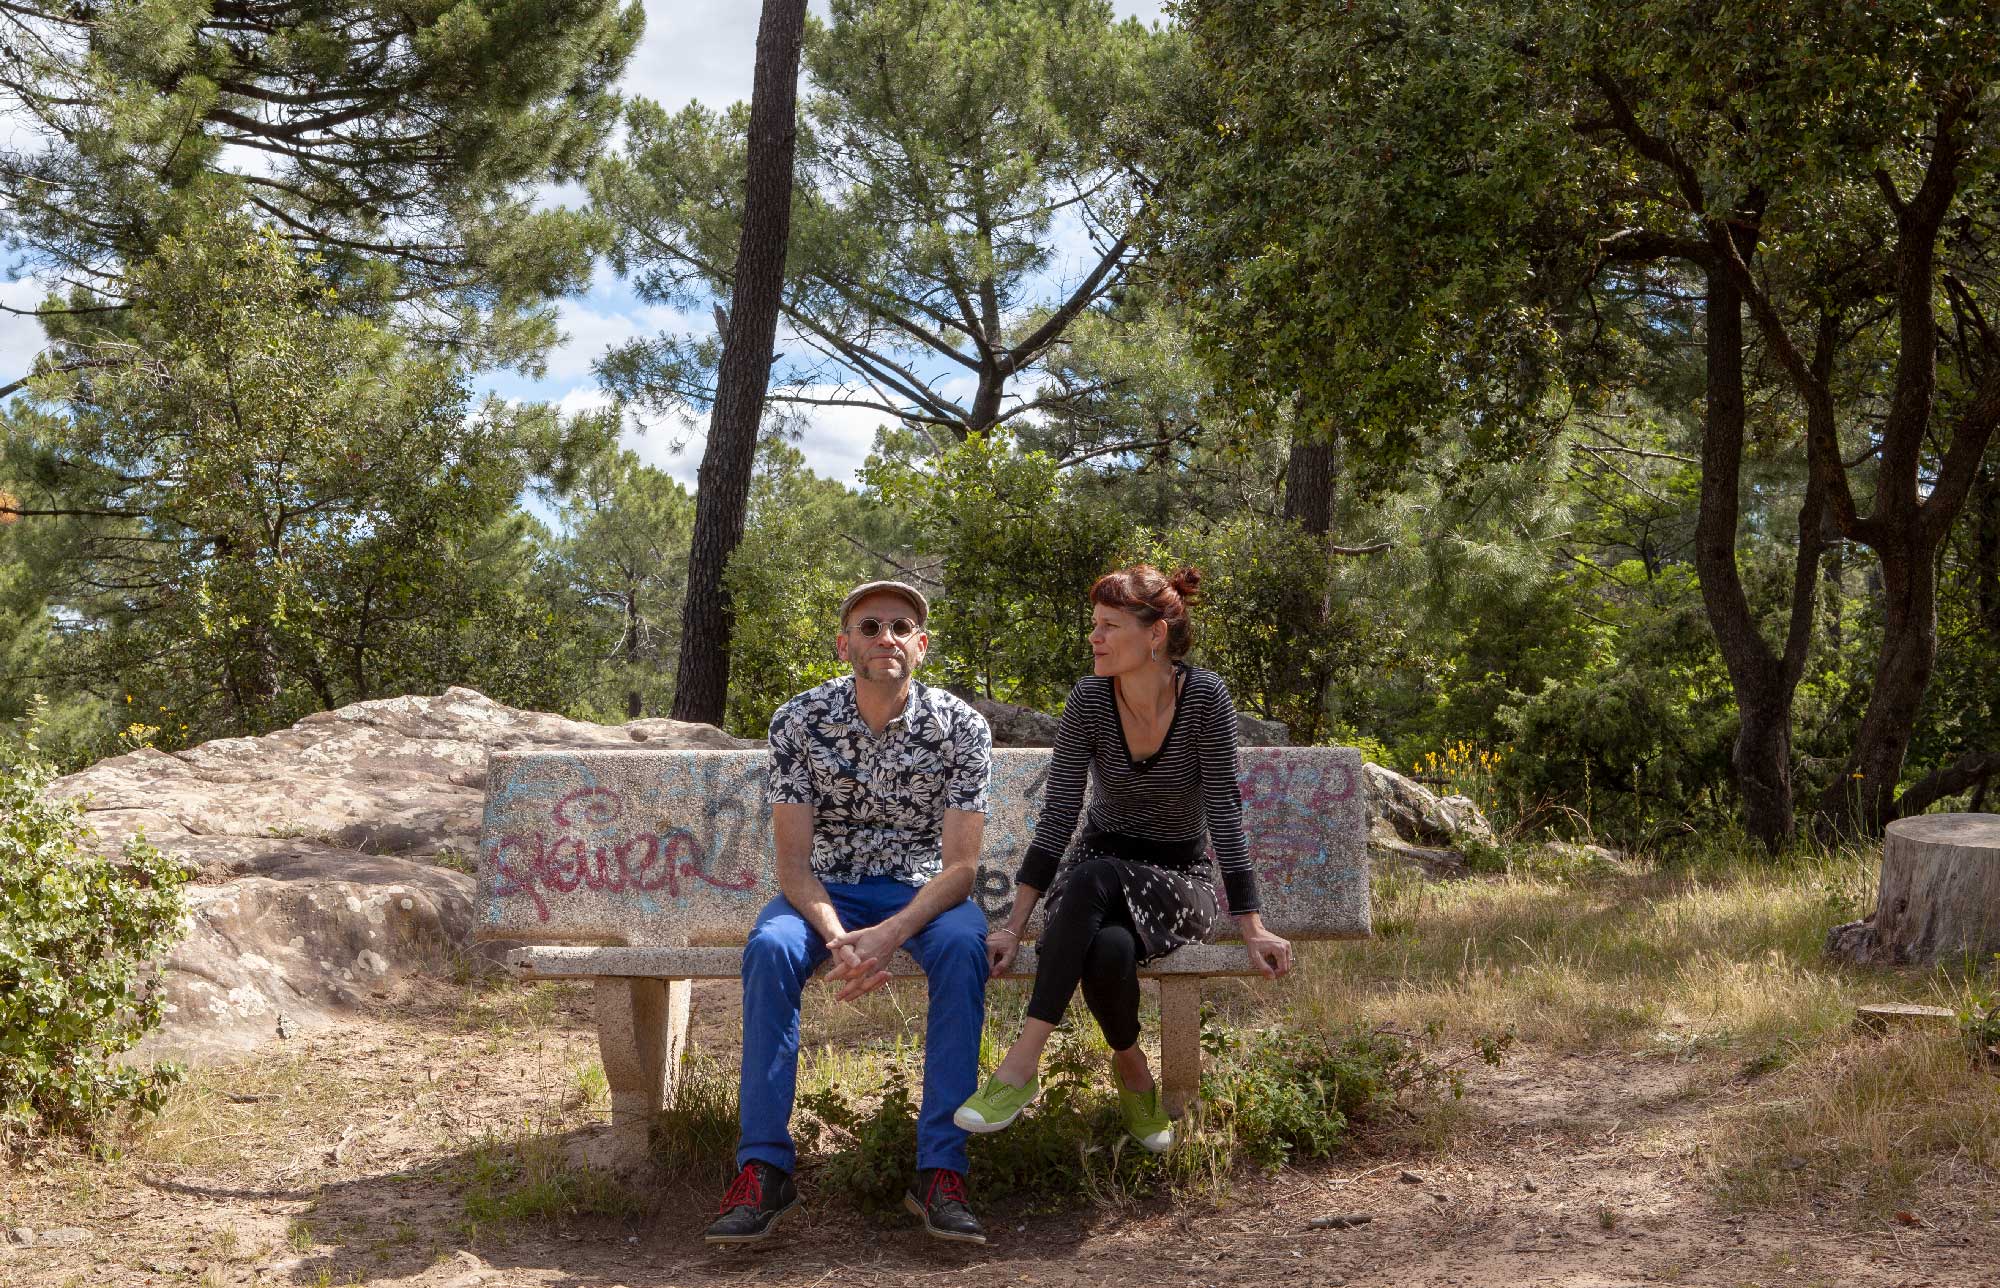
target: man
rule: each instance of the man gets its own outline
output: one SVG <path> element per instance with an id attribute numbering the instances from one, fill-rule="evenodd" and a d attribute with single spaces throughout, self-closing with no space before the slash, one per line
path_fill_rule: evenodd
<path id="1" fill-rule="evenodd" d="M 982 716 L 956 697 L 913 680 L 927 650 L 927 600 L 902 582 L 878 581 L 855 587 L 841 607 L 836 653 L 854 672 L 817 686 L 779 707 L 770 724 L 770 793 L 780 894 L 760 911 L 743 953 L 744 1055 L 741 1074 L 738 1172 L 704 1238 L 712 1244 L 741 1244 L 765 1239 L 780 1216 L 797 1204 L 795 1149 L 788 1127 L 795 1096 L 801 990 L 816 967 L 831 957 L 840 1000 L 852 1000 L 886 983 L 891 955 L 906 947 L 928 976 L 929 1002 L 916 1180 L 904 1202 L 935 1237 L 984 1244 L 965 1189 L 967 1134 L 953 1123 L 954 1110 L 975 1090 L 987 975 L 986 918 L 970 898 L 988 803 L 991 734 Z"/>

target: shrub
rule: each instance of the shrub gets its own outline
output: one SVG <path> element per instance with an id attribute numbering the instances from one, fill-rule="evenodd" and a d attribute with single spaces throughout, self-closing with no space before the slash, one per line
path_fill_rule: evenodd
<path id="1" fill-rule="evenodd" d="M 122 1108 L 135 1114 L 156 1111 L 179 1070 L 168 1064 L 136 1068 L 117 1059 L 160 1023 L 161 1002 L 142 973 L 178 935 L 184 909 L 183 886 L 192 873 L 179 861 L 134 838 L 116 858 L 92 852 L 81 801 L 53 799 L 45 790 L 56 775 L 35 744 L 35 716 L 23 736 L 0 738 L 0 1139 L 16 1145 L 37 1133 L 88 1138 L 105 1117 Z"/>
<path id="2" fill-rule="evenodd" d="M 1350 1124 L 1415 1110 L 1463 1094 L 1463 1070 L 1432 1058 L 1416 1043 L 1393 1034 L 1355 1028 L 1336 1036 L 1281 1028 L 1241 1036 L 1226 1029 L 1205 1029 L 1203 1042 L 1209 1057 L 1202 1088 L 1204 1130 L 1223 1132 L 1233 1144 L 1236 1156 L 1271 1168 L 1299 1158 L 1326 1158 L 1339 1146 Z M 1511 1034 L 1482 1041 L 1478 1053 L 1487 1063 L 1496 1064 L 1513 1041 Z"/>
<path id="3" fill-rule="evenodd" d="M 1201 1107 L 1178 1124 L 1176 1146 L 1166 1156 L 1151 1156 L 1125 1139 L 1102 1053 L 1073 1021 L 1060 1027 L 1044 1061 L 1041 1099 L 1005 1132 L 973 1137 L 968 1148 L 981 1199 L 1025 1196 L 1040 1204 L 1141 1197 L 1162 1190 L 1217 1192 L 1240 1161 L 1273 1167 L 1293 1159 L 1328 1157 L 1341 1145 L 1351 1124 L 1421 1109 L 1462 1091 L 1463 1070 L 1433 1059 L 1418 1044 L 1394 1035 L 1357 1029 L 1336 1036 L 1286 1029 L 1247 1034 L 1205 1025 L 1203 1039 L 1208 1056 Z M 837 1086 L 800 1098 L 809 1113 L 799 1137 L 802 1150 L 819 1155 L 818 1185 L 870 1209 L 898 1204 L 915 1152 L 917 1108 L 910 1070 L 898 1064 L 879 1102 L 867 1106 Z M 1496 1064 L 1512 1035 L 1481 1043 L 1481 1057 Z"/>

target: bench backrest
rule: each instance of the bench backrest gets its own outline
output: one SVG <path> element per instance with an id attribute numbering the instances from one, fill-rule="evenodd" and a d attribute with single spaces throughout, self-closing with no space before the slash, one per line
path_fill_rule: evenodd
<path id="1" fill-rule="evenodd" d="M 477 930 L 479 937 L 534 942 L 688 946 L 740 944 L 761 905 L 776 893 L 764 751 L 585 751 L 496 752 L 490 759 L 480 850 Z M 1241 785 L 1249 850 L 1259 873 L 1265 923 L 1290 938 L 1365 937 L 1370 928 L 1361 755 L 1352 748 L 1243 748 Z M 1050 753 L 1043 748 L 995 751 L 990 812 L 973 896 L 993 921 L 1004 918 L 1013 900 L 1013 877 L 1041 806 Z"/>

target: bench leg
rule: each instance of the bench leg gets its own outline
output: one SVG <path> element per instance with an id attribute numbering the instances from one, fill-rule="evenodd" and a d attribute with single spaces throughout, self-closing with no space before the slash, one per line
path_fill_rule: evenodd
<path id="1" fill-rule="evenodd" d="M 605 978 L 596 981 L 595 993 L 600 1051 L 610 1093 L 614 1147 L 621 1160 L 636 1162 L 645 1156 L 650 1127 L 662 1108 L 681 1057 L 688 1021 L 691 981 L 683 979 Z"/>
<path id="2" fill-rule="evenodd" d="M 1201 1002 L 1201 979 L 1197 976 L 1179 976 L 1160 979 L 1162 1104 L 1169 1116 L 1178 1119 L 1199 1099 L 1201 1068 L 1200 1024 Z"/>

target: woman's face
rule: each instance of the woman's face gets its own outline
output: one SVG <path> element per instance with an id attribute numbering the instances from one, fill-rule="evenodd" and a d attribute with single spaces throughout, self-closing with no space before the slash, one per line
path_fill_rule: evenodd
<path id="1" fill-rule="evenodd" d="M 1101 677 L 1115 676 L 1133 671 L 1147 664 L 1156 647 L 1163 647 L 1166 631 L 1164 621 L 1147 626 L 1132 613 L 1102 605 L 1095 605 L 1093 612 L 1090 639 L 1094 660 L 1094 673 Z"/>

